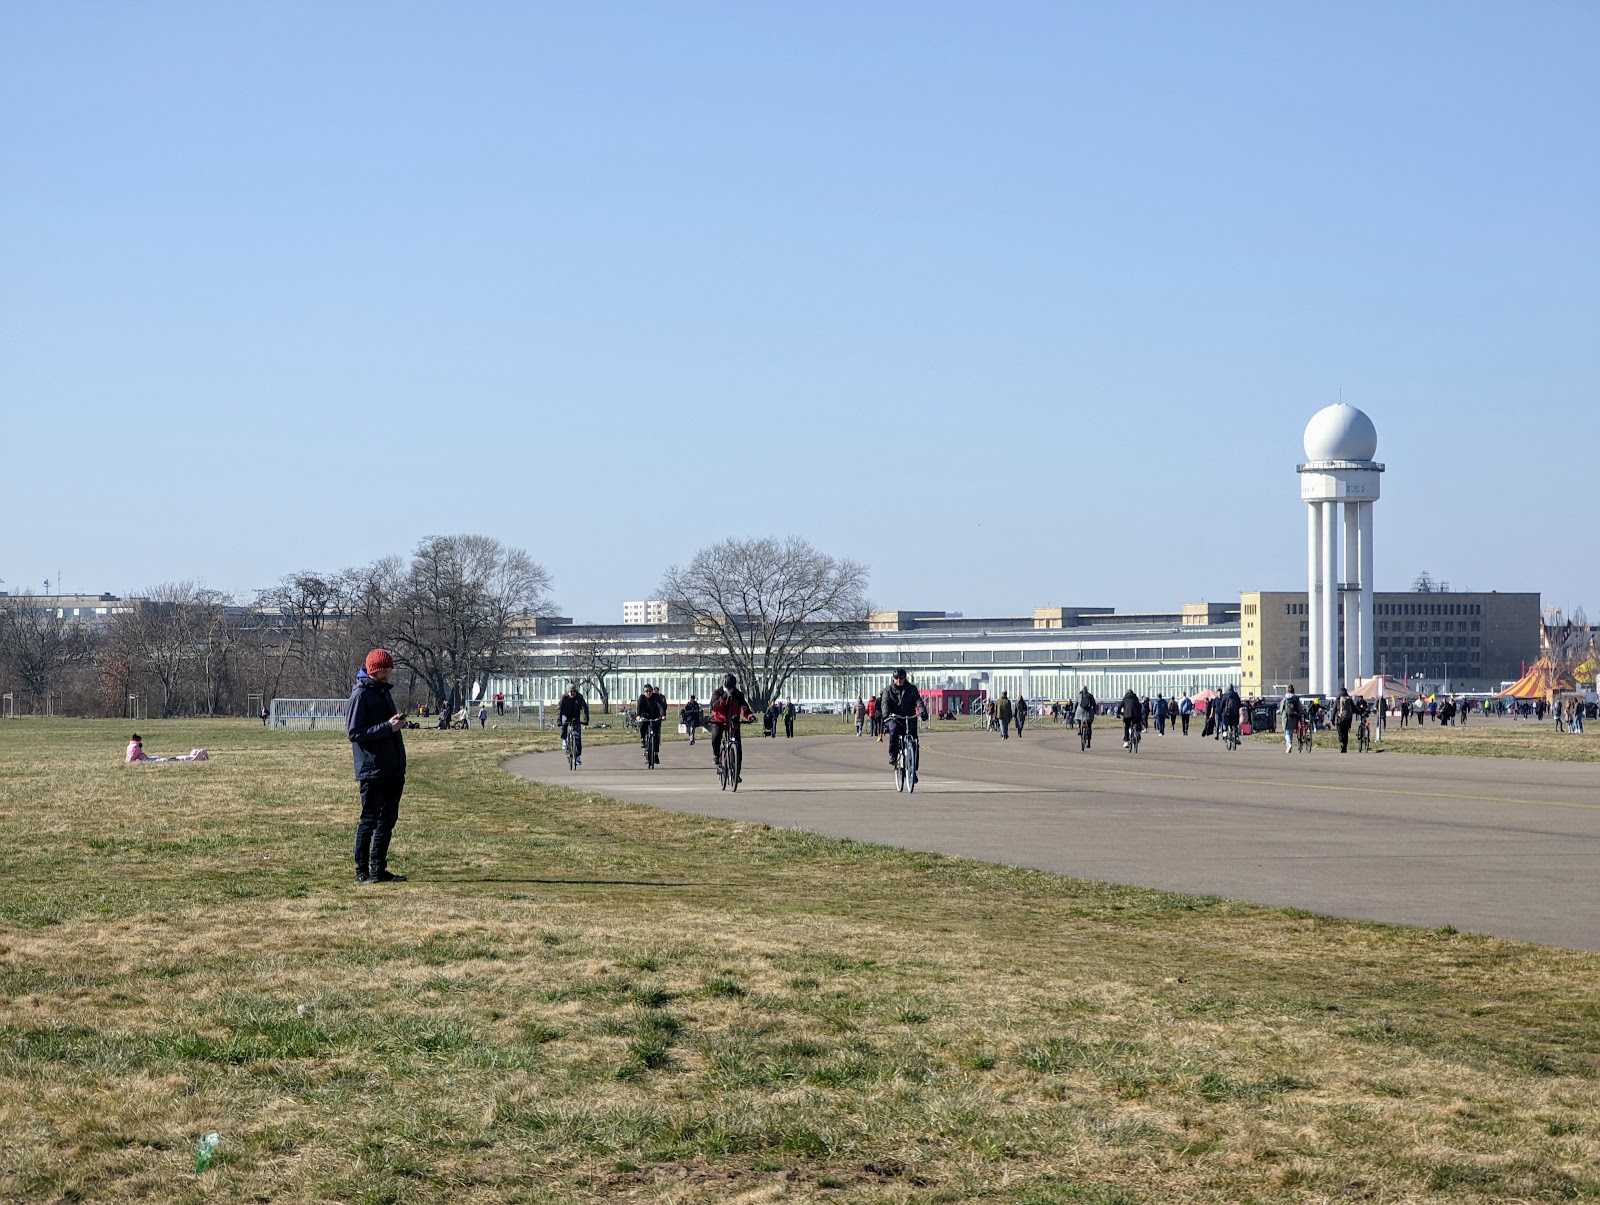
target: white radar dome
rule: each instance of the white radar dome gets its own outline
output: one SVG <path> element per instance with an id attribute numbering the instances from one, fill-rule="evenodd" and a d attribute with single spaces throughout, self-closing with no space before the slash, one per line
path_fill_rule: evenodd
<path id="1" fill-rule="evenodd" d="M 1315 414 L 1306 427 L 1304 435 L 1304 450 L 1308 461 L 1372 461 L 1377 449 L 1377 434 L 1374 424 L 1363 411 L 1343 403 L 1329 406 Z"/>

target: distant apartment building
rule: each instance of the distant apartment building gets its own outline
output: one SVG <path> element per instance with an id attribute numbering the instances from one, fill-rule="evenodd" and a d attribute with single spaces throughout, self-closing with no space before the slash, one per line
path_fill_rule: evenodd
<path id="1" fill-rule="evenodd" d="M 627 625 L 642 624 L 668 624 L 682 621 L 677 609 L 665 600 L 626 601 L 623 605 L 623 623 Z"/>
<path id="2" fill-rule="evenodd" d="M 1477 692 L 1497 689 L 1503 682 L 1516 679 L 1540 654 L 1541 617 L 1539 593 L 1417 591 L 1374 594 L 1375 672 L 1432 688 Z M 1309 618 L 1306 592 L 1245 592 L 1241 597 L 1241 690 L 1248 694 L 1269 694 L 1289 683 L 1304 688 L 1309 672 Z M 1335 647 L 1342 651 L 1338 679 L 1350 683 L 1342 662 L 1343 624 Z"/>

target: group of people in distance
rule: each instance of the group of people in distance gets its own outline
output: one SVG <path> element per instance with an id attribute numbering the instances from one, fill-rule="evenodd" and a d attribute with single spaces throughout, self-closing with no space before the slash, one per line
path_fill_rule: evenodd
<path id="1" fill-rule="evenodd" d="M 395 662 L 384 649 L 369 652 L 348 706 L 347 727 L 361 800 L 354 852 L 357 883 L 378 883 L 404 880 L 388 869 L 388 852 L 405 784 L 406 755 L 402 731 L 408 721 L 395 706 L 390 684 Z M 877 736 L 888 735 L 888 761 L 895 766 L 904 737 L 917 735 L 919 722 L 928 719 L 928 705 L 904 668 L 896 668 L 886 689 L 870 700 L 857 699 L 854 711 L 858 736 L 869 719 Z M 756 718 L 734 674 L 728 673 L 708 701 L 713 765 L 719 765 L 724 739 L 740 740 L 740 725 Z M 1219 737 L 1251 713 L 1232 685 L 1207 703 L 1204 736 Z M 660 727 L 669 709 L 665 698 L 653 685 L 646 684 L 634 710 L 642 744 L 654 731 L 659 745 Z M 1330 708 L 1333 725 L 1338 732 L 1341 751 L 1347 751 L 1350 726 L 1370 713 L 1371 703 L 1342 689 Z M 1320 701 L 1299 698 L 1292 684 L 1278 704 L 1287 751 L 1293 750 L 1296 727 L 1302 719 L 1315 720 Z M 1115 709 L 1124 726 L 1124 748 L 1151 721 L 1152 703 L 1130 688 Z M 1085 686 L 1073 704 L 1052 706 L 1051 713 L 1078 725 L 1088 749 L 1099 703 Z M 589 724 L 589 706 L 575 684 L 560 699 L 558 717 L 564 743 L 571 728 Z M 1029 708 L 1025 699 L 1012 700 L 1005 692 L 989 706 L 1004 738 L 1013 722 L 1020 737 Z M 706 712 L 692 694 L 679 713 L 692 747 L 706 721 Z M 1194 707 L 1187 695 L 1174 709 L 1186 736 Z M 129 761 L 144 756 L 136 736 L 130 747 Z M 783 712 L 792 736 L 793 702 Z"/>

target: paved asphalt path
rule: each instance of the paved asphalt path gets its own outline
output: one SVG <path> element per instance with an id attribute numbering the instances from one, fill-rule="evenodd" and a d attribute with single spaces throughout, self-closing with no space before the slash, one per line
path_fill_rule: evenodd
<path id="1" fill-rule="evenodd" d="M 1247 743 L 1231 754 L 1214 740 L 1147 733 L 1137 756 L 1122 751 L 1116 722 L 1098 729 L 1094 749 L 1080 752 L 1076 735 L 1046 724 L 1008 742 L 980 732 L 936 733 L 923 738 L 923 776 L 914 795 L 896 794 L 884 744 L 850 735 L 770 740 L 746 732 L 745 781 L 737 793 L 719 790 L 708 743 L 668 742 L 658 769 L 647 771 L 637 745 L 591 746 L 577 772 L 557 753 L 524 755 L 506 764 L 515 774 L 659 807 L 1036 868 L 1079 877 L 1288 906 L 1330 915 L 1476 932 L 1591 951 L 1600 950 L 1600 765 L 1394 754 L 1283 753 L 1281 743 Z"/>

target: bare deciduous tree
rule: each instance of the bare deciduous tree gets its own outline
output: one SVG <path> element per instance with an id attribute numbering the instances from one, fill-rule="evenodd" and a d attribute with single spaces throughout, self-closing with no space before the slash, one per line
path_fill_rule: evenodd
<path id="1" fill-rule="evenodd" d="M 465 700 L 464 687 L 493 668 L 508 637 L 511 619 L 545 609 L 550 575 L 524 551 L 505 547 L 490 537 L 463 535 L 430 538 L 418 546 L 403 580 L 396 583 L 380 572 L 370 576 L 362 598 L 376 602 L 374 609 L 382 618 L 379 630 L 398 665 L 425 681 L 441 704 L 453 698 Z M 390 589 L 397 590 L 389 606 L 381 596 Z"/>
<path id="2" fill-rule="evenodd" d="M 35 709 L 57 686 L 59 677 L 72 667 L 88 663 L 95 643 L 88 632 L 72 618 L 65 616 L 61 608 L 29 593 L 7 598 L 0 612 L 0 655 L 16 678 L 33 696 Z"/>
<path id="3" fill-rule="evenodd" d="M 701 550 L 686 567 L 669 567 L 661 582 L 660 595 L 715 641 L 742 683 L 753 707 L 761 707 L 780 694 L 789 677 L 803 665 L 832 665 L 861 635 L 868 619 L 867 570 L 862 564 L 825 555 L 797 536 L 781 541 L 774 539 L 728 540 Z"/>
<path id="4" fill-rule="evenodd" d="M 206 663 L 208 637 L 217 620 L 217 611 L 226 604 L 226 597 L 190 582 L 165 583 L 148 591 L 135 610 L 115 616 L 110 635 L 113 645 L 152 673 L 162 692 L 161 714 L 164 719 L 177 713 L 181 704 L 184 675 L 194 663 Z"/>
<path id="5" fill-rule="evenodd" d="M 607 678 L 621 664 L 622 656 L 613 646 L 596 639 L 587 639 L 574 644 L 567 654 L 569 680 L 580 687 L 591 686 L 598 695 L 603 712 L 610 714 L 610 693 Z"/>

